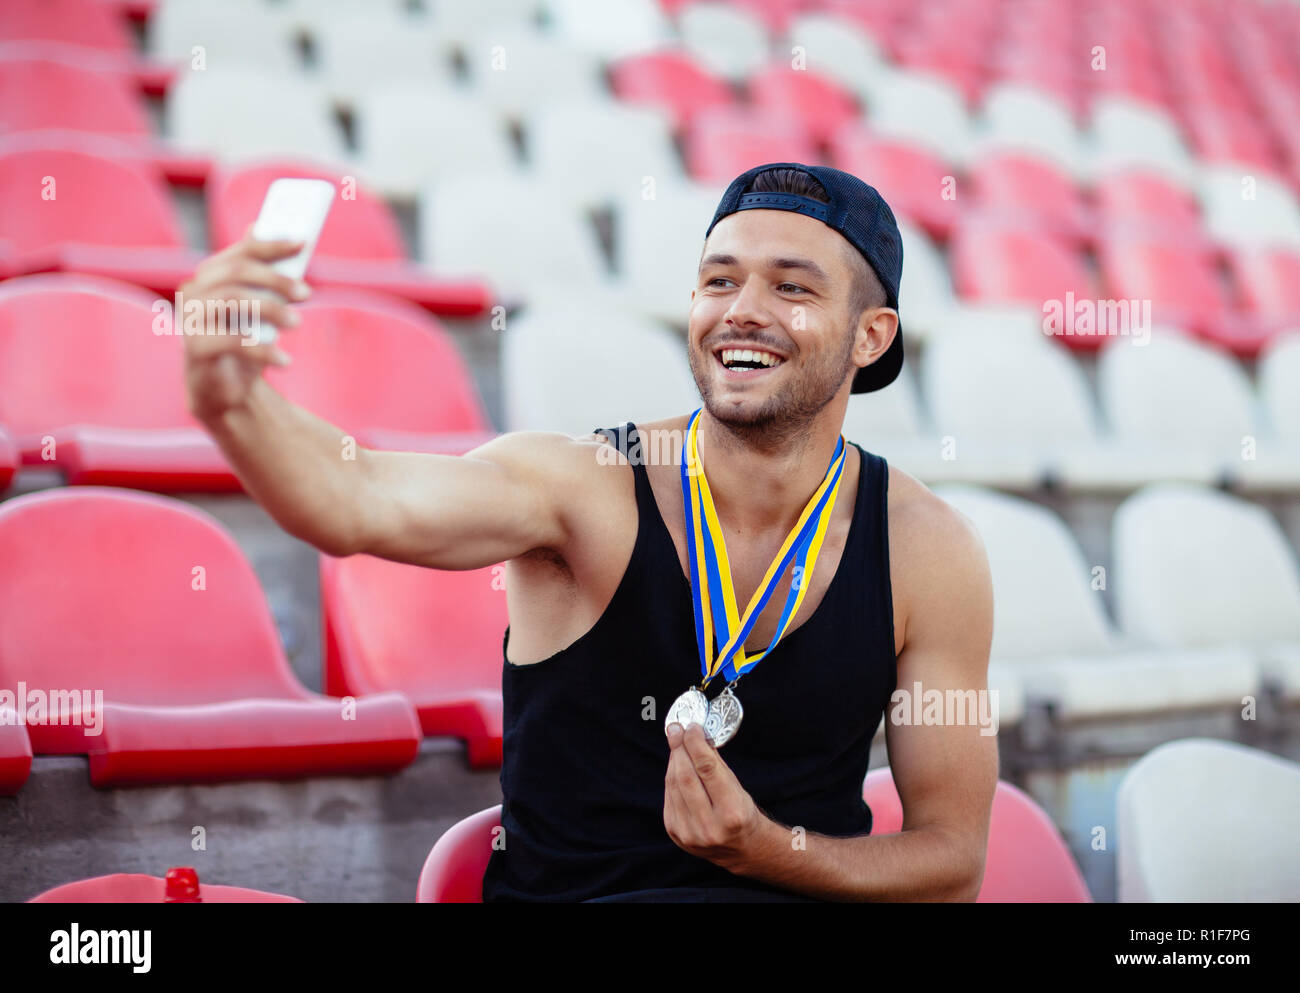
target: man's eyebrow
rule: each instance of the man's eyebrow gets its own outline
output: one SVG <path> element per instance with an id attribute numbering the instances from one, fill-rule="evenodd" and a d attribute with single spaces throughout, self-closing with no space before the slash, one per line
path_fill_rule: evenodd
<path id="1" fill-rule="evenodd" d="M 809 259 L 797 257 L 773 257 L 767 261 L 767 267 L 773 269 L 792 269 L 806 272 L 823 281 L 829 282 L 830 278 L 823 268 L 813 261 Z M 711 265 L 732 266 L 739 264 L 737 259 L 734 255 L 715 253 L 704 257 L 701 261 L 700 269 Z"/>

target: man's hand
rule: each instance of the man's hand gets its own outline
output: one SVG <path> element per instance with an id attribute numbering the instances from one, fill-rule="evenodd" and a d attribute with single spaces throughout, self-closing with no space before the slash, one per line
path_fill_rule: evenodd
<path id="1" fill-rule="evenodd" d="M 188 404 L 191 413 L 203 421 L 244 403 L 266 364 L 288 365 L 288 355 L 272 344 L 256 344 L 236 326 L 234 316 L 256 304 L 258 317 L 282 328 L 295 328 L 300 319 L 287 302 L 304 300 L 309 292 L 307 286 L 274 270 L 271 263 L 299 252 L 302 243 L 286 241 L 261 241 L 251 238 L 251 231 L 242 240 L 202 261 L 191 280 L 179 288 L 183 300 L 204 302 L 204 335 L 184 334 Z"/>
<path id="2" fill-rule="evenodd" d="M 733 871 L 746 862 L 768 821 L 728 767 L 699 724 L 691 724 L 684 731 L 675 723 L 668 727 L 670 755 L 665 784 L 664 824 L 670 837 L 683 850 Z"/>

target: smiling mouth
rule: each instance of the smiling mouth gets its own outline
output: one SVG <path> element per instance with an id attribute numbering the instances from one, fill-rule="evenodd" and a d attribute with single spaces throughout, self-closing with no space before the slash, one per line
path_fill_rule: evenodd
<path id="1" fill-rule="evenodd" d="M 727 370 L 736 372 L 761 370 L 775 368 L 785 362 L 785 358 L 764 349 L 726 347 L 714 351 L 715 357 Z"/>

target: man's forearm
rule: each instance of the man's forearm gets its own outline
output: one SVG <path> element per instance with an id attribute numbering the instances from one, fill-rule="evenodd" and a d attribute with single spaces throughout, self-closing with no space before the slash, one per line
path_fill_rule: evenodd
<path id="1" fill-rule="evenodd" d="M 980 866 L 959 838 L 939 827 L 922 827 L 898 833 L 839 838 L 786 827 L 764 816 L 743 859 L 725 866 L 734 873 L 820 899 L 843 901 L 973 901 L 977 895 Z"/>

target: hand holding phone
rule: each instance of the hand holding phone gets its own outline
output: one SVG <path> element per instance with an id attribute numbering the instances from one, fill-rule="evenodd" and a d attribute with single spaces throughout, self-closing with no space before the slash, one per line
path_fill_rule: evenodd
<path id="1" fill-rule="evenodd" d="M 304 243 L 302 249 L 295 255 L 281 259 L 271 264 L 276 271 L 296 280 L 303 278 L 336 192 L 334 184 L 323 179 L 279 178 L 271 182 L 251 234 L 258 241 L 291 241 Z M 267 321 L 259 321 L 257 344 L 271 344 L 276 340 L 277 332 L 275 325 Z"/>

